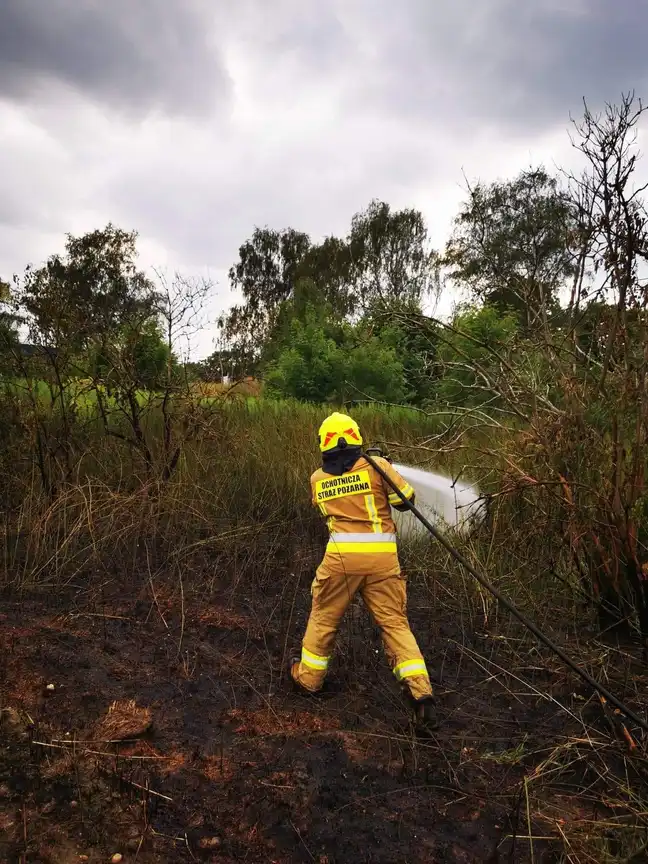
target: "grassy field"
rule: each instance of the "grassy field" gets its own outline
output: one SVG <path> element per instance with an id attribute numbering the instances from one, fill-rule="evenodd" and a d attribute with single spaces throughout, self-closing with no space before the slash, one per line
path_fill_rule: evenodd
<path id="1" fill-rule="evenodd" d="M 4 590 L 0 612 L 0 860 L 39 862 L 107 861 L 114 853 L 139 862 L 490 862 L 641 864 L 648 815 L 648 765 L 641 745 L 633 751 L 595 698 L 506 614 L 433 542 L 415 542 L 403 548 L 411 620 L 432 672 L 444 724 L 433 738 L 417 738 L 382 654 L 377 632 L 360 604 L 352 604 L 339 636 L 329 698 L 316 702 L 294 693 L 284 678 L 288 650 L 299 643 L 308 611 L 310 582 L 324 546 L 324 527 L 310 506 L 308 478 L 318 461 L 315 433 L 326 408 L 247 397 L 234 401 L 206 393 L 174 406 L 172 432 L 181 454 L 168 480 L 157 469 L 164 461 L 164 417 L 148 397 L 142 405 L 142 429 L 153 455 L 150 469 L 125 417 L 110 417 L 123 438 L 107 434 L 95 414 L 71 416 L 68 428 L 42 398 L 43 416 L 35 419 L 24 399 L 8 400 L 4 413 L 2 561 Z M 536 535 L 532 513 L 503 497 L 495 499 L 488 522 L 471 536 L 456 538 L 463 552 L 588 669 L 641 712 L 648 681 L 637 646 L 599 633 L 573 584 L 559 568 L 556 539 Z M 469 478 L 495 489 L 500 476 L 493 436 L 476 430 L 454 447 L 455 430 L 439 438 L 448 418 L 364 405 L 354 411 L 369 441 L 386 442 L 398 460 Z M 55 480 L 54 491 L 43 489 L 40 462 Z"/>

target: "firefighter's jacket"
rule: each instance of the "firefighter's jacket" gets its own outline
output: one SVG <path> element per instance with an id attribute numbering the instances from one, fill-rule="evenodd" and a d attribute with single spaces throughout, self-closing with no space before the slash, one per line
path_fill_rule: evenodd
<path id="1" fill-rule="evenodd" d="M 320 575 L 330 575 L 336 572 L 368 572 L 384 576 L 399 575 L 400 569 L 396 538 L 396 529 L 391 511 L 392 506 L 402 505 L 402 501 L 364 457 L 360 457 L 350 470 L 339 476 L 328 474 L 319 468 L 311 477 L 313 503 L 326 518 L 329 532 L 326 554 L 319 568 Z M 414 491 L 387 460 L 379 457 L 374 460 L 395 483 L 407 500 L 413 500 Z"/>

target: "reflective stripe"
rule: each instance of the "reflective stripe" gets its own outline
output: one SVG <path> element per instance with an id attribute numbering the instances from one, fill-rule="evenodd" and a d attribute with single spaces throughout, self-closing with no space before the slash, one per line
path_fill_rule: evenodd
<path id="1" fill-rule="evenodd" d="M 328 511 L 324 502 L 321 502 L 317 505 L 320 510 L 322 514 L 326 519 L 327 525 L 330 532 L 334 530 L 335 524 L 335 517 L 332 515 L 328 515 Z"/>
<path id="2" fill-rule="evenodd" d="M 373 532 L 378 534 L 382 533 L 382 523 L 378 515 L 375 502 L 375 498 L 373 494 L 365 496 L 365 501 L 368 514 L 372 524 L 372 528 Z"/>
<path id="3" fill-rule="evenodd" d="M 329 658 L 327 657 L 317 655 L 310 652 L 302 646 L 301 659 L 302 663 L 309 668 L 316 670 L 326 670 L 328 666 Z"/>
<path id="4" fill-rule="evenodd" d="M 397 554 L 397 546 L 396 542 L 365 542 L 349 543 L 345 542 L 339 544 L 333 541 L 329 541 L 327 545 L 327 554 L 357 554 L 374 555 Z M 367 535 L 370 537 L 377 535 Z"/>
<path id="5" fill-rule="evenodd" d="M 410 484 L 406 484 L 401 490 L 403 496 L 407 499 L 411 498 L 414 493 L 414 489 Z M 393 492 L 388 497 L 391 504 L 394 500 L 397 501 L 403 500 L 394 492 Z"/>
<path id="6" fill-rule="evenodd" d="M 398 681 L 401 681 L 406 678 L 420 675 L 429 677 L 424 659 L 416 659 L 414 660 L 403 661 L 394 668 L 394 674 Z"/>
<path id="7" fill-rule="evenodd" d="M 345 533 L 338 532 L 330 534 L 330 541 L 337 544 L 356 543 L 396 543 L 396 534 L 392 533 L 384 533 L 380 534 L 370 533 Z"/>
<path id="8" fill-rule="evenodd" d="M 411 498 L 414 493 L 414 489 L 410 484 L 406 484 L 401 490 L 404 497 L 408 500 Z M 388 498 L 390 505 L 402 503 L 402 498 L 393 491 Z"/>

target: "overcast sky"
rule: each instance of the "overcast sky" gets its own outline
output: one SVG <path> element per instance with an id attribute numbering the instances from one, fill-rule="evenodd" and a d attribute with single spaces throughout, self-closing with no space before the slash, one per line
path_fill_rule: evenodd
<path id="1" fill-rule="evenodd" d="M 113 223 L 139 232 L 142 264 L 214 278 L 218 283 L 210 317 L 232 302 L 225 273 L 255 225 L 291 226 L 319 236 L 346 232 L 351 216 L 375 198 L 424 210 L 435 245 L 443 245 L 463 193 L 464 178 L 488 180 L 512 175 L 531 164 L 564 164 L 573 158 L 567 133 L 570 113 L 580 114 L 583 96 L 594 107 L 634 87 L 639 95 L 648 92 L 648 2 L 642 0 L 263 0 L 0 0 L 0 275 L 7 277 L 63 248 L 65 232 L 80 233 Z M 209 353 L 214 330 L 208 327 L 197 341 L 197 355 Z"/>

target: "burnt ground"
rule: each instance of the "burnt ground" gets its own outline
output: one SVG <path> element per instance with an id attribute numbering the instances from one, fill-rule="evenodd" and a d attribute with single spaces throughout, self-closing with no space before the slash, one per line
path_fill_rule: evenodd
<path id="1" fill-rule="evenodd" d="M 8 862 L 103 862 L 120 853 L 124 861 L 155 862 L 402 862 L 558 862 L 571 826 L 590 831 L 595 821 L 620 817 L 600 779 L 614 772 L 600 754 L 612 744 L 592 699 L 556 661 L 513 634 L 486 633 L 454 608 L 434 602 L 421 586 L 410 588 L 410 619 L 432 668 L 444 725 L 430 739 L 415 737 L 405 706 L 383 658 L 378 637 L 359 603 L 351 608 L 342 631 L 326 698 L 315 700 L 294 692 L 284 677 L 286 652 L 300 639 L 307 610 L 308 575 L 298 585 L 287 575 L 281 591 L 258 591 L 254 597 L 204 595 L 185 586 L 112 581 L 99 591 L 77 588 L 65 594 L 4 599 L 0 608 L 0 679 L 3 715 L 0 737 L 0 860 Z M 138 728 L 138 708 L 150 710 L 150 728 Z M 112 704 L 113 732 L 100 725 Z M 621 752 L 621 775 L 628 777 L 628 761 Z M 578 717 L 588 715 L 591 732 L 586 732 Z M 541 694 L 548 691 L 573 714 Z M 585 741 L 589 750 L 583 755 L 577 747 Z"/>

